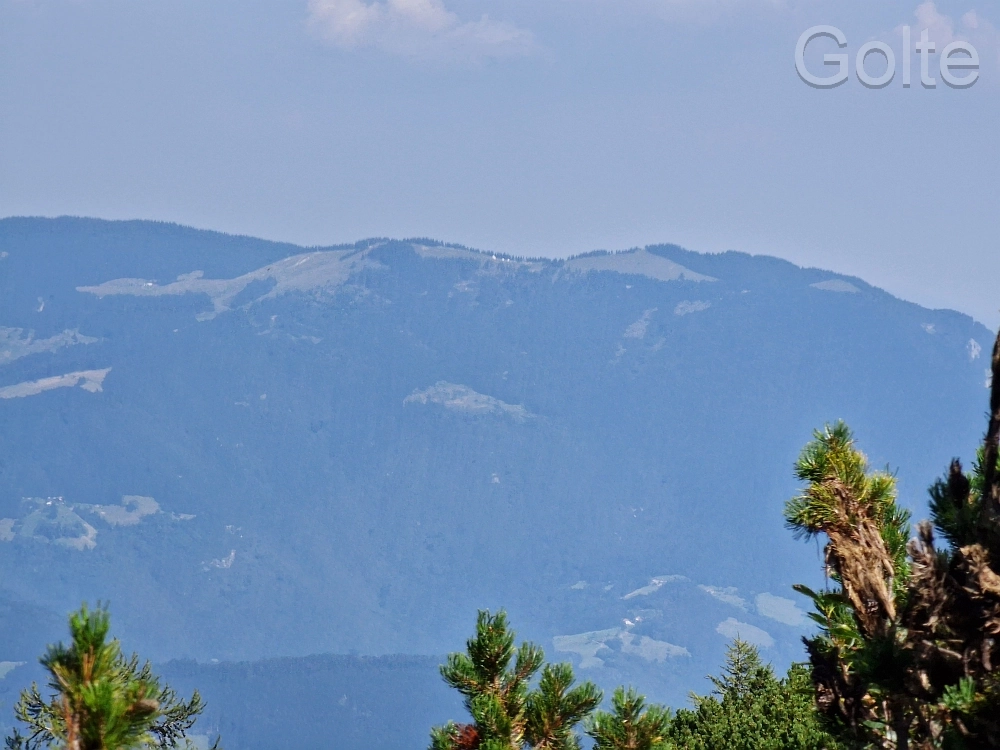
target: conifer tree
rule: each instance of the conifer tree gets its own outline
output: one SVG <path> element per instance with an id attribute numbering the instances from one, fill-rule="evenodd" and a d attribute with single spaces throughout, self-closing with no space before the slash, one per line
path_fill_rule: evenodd
<path id="1" fill-rule="evenodd" d="M 712 696 L 692 695 L 694 710 L 683 709 L 678 711 L 669 728 L 670 747 L 692 750 L 833 750 L 839 746 L 823 728 L 813 702 L 813 695 L 808 673 L 802 665 L 793 665 L 786 678 L 779 680 L 769 665 L 763 663 L 756 647 L 737 638 L 729 647 L 721 676 L 709 678 L 715 687 Z"/>
<path id="2" fill-rule="evenodd" d="M 575 750 L 580 746 L 573 728 L 601 702 L 602 694 L 592 683 L 587 682 L 575 687 L 572 670 L 569 664 L 546 665 L 543 670 L 544 653 L 532 643 L 523 643 L 515 649 L 515 634 L 508 626 L 506 613 L 501 611 L 494 615 L 487 611 L 479 611 L 475 636 L 467 641 L 467 652 L 451 654 L 440 670 L 444 681 L 464 695 L 464 703 L 473 721 L 469 724 L 450 723 L 433 729 L 431 735 L 431 750 L 521 750 L 526 747 L 541 750 Z M 541 669 L 542 673 L 537 689 L 530 689 L 530 681 Z"/>
<path id="3" fill-rule="evenodd" d="M 727 649 L 726 660 L 721 676 L 712 676 L 708 678 L 715 687 L 714 694 L 724 700 L 744 701 L 762 687 L 768 687 L 776 683 L 773 673 L 769 667 L 765 666 L 760 658 L 758 649 L 750 643 L 737 636 Z"/>
<path id="4" fill-rule="evenodd" d="M 670 709 L 656 705 L 646 705 L 644 696 L 640 695 L 632 688 L 618 687 L 612 696 L 612 712 L 597 712 L 588 723 L 587 733 L 594 741 L 594 750 L 666 750 L 675 746 L 667 741 L 671 719 Z"/>
<path id="5" fill-rule="evenodd" d="M 528 746 L 537 750 L 578 750 L 580 746 L 574 728 L 590 714 L 602 701 L 602 692 L 589 681 L 573 688 L 574 677 L 571 665 L 566 663 L 545 665 L 537 690 L 529 693 L 527 701 L 527 722 L 525 736 Z"/>
<path id="6" fill-rule="evenodd" d="M 137 655 L 125 657 L 116 638 L 109 641 L 110 617 L 106 608 L 89 609 L 85 606 L 69 616 L 71 643 L 50 646 L 40 662 L 50 675 L 48 686 L 52 692 L 47 700 L 35 684 L 23 691 L 15 708 L 16 718 L 26 726 L 26 735 L 17 731 L 5 741 L 9 750 L 41 750 L 48 747 L 69 750 L 130 750 L 149 747 L 174 748 L 187 741 L 186 735 L 205 707 L 197 691 L 188 701 L 180 700 L 172 689 L 160 683 L 148 662 L 140 665 Z"/>
<path id="7" fill-rule="evenodd" d="M 860 746 L 902 750 L 910 748 L 972 750 L 1000 747 L 1000 546 L 1000 336 L 991 358 L 993 375 L 988 429 L 970 476 L 955 459 L 944 477 L 930 488 L 932 521 L 919 523 L 916 538 L 906 542 L 910 532 L 907 514 L 896 505 L 894 478 L 883 472 L 870 472 L 848 429 L 842 423 L 817 433 L 796 464 L 797 476 L 807 483 L 803 492 L 786 505 L 786 521 L 795 532 L 808 536 L 826 535 L 826 566 L 835 586 L 821 593 L 797 586 L 814 601 L 819 634 L 806 640 L 818 707 L 845 740 Z M 935 546 L 935 530 L 948 542 L 945 548 Z"/>

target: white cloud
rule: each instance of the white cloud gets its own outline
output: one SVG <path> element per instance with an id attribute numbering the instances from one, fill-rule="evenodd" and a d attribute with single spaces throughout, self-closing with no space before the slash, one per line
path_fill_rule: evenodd
<path id="1" fill-rule="evenodd" d="M 935 42 L 937 54 L 947 45 L 955 41 L 969 41 L 975 46 L 982 57 L 983 52 L 991 51 L 995 54 L 1000 47 L 1000 35 L 995 27 L 975 10 L 970 10 L 962 15 L 957 24 L 953 18 L 940 12 L 933 0 L 927 0 L 916 7 L 914 14 L 917 23 L 910 22 L 913 40 L 920 39 L 921 32 L 926 29 L 930 41 Z M 896 30 L 897 34 L 902 34 L 902 24 Z"/>
<path id="2" fill-rule="evenodd" d="M 755 599 L 756 610 L 760 615 L 791 626 L 797 626 L 805 623 L 805 613 L 797 607 L 796 603 L 792 600 L 767 593 L 757 595 Z"/>
<path id="3" fill-rule="evenodd" d="M 599 667 L 604 665 L 604 661 L 596 655 L 602 650 L 607 649 L 606 641 L 619 636 L 623 630 L 614 628 L 571 635 L 558 635 L 553 638 L 554 649 L 559 652 L 575 653 L 582 657 L 578 667 L 583 668 Z"/>
<path id="4" fill-rule="evenodd" d="M 762 648 L 771 648 L 774 644 L 774 639 L 764 630 L 755 626 L 741 622 L 731 617 L 717 625 L 716 632 L 730 639 L 738 638 Z"/>
<path id="5" fill-rule="evenodd" d="M 654 661 L 662 664 L 667 658 L 684 657 L 691 657 L 690 652 L 685 648 L 668 642 L 656 640 L 646 636 L 635 636 L 632 632 L 622 631 L 619 637 L 622 643 L 622 652 L 639 656 L 648 661 Z"/>
<path id="6" fill-rule="evenodd" d="M 310 26 L 325 39 L 342 48 L 349 49 L 371 47 L 408 57 L 469 60 L 522 56 L 533 52 L 536 47 L 532 33 L 507 22 L 494 20 L 485 15 L 476 21 L 466 21 L 445 7 L 443 0 L 386 0 L 382 1 L 350 0 L 309 0 L 308 10 Z"/>
<path id="7" fill-rule="evenodd" d="M 746 601 L 738 595 L 738 590 L 734 587 L 717 587 L 705 585 L 699 585 L 699 588 L 713 597 L 725 603 L 740 609 L 746 610 Z"/>
<path id="8" fill-rule="evenodd" d="M 680 575 L 665 575 L 652 578 L 647 586 L 642 587 L 631 592 L 621 598 L 627 600 L 639 596 L 646 596 L 656 592 L 665 584 L 677 581 L 687 581 L 687 577 Z"/>
<path id="9" fill-rule="evenodd" d="M 931 41 L 942 47 L 955 40 L 954 25 L 951 18 L 940 13 L 932 0 L 928 0 L 917 7 L 914 13 L 919 30 L 928 29 Z"/>
<path id="10" fill-rule="evenodd" d="M 778 10 L 787 7 L 792 0 L 632 0 L 629 4 L 668 20 L 684 20 L 707 23 L 713 22 L 733 13 L 744 10 Z M 628 0 L 615 0 L 615 4 L 621 4 Z"/>
<path id="11" fill-rule="evenodd" d="M 786 0 L 652 0 L 652 4 L 667 8 L 676 8 L 695 7 L 705 9 L 729 10 L 739 7 L 751 6 L 777 8 L 785 7 L 787 4 Z"/>
<path id="12" fill-rule="evenodd" d="M 4 679 L 9 673 L 18 667 L 24 665 L 26 662 L 0 661 L 0 680 Z"/>
<path id="13" fill-rule="evenodd" d="M 614 639 L 620 639 L 622 653 L 638 656 L 646 660 L 661 663 L 670 658 L 691 657 L 690 652 L 686 648 L 664 641 L 655 640 L 647 636 L 637 636 L 626 629 L 616 628 L 570 635 L 554 636 L 553 643 L 556 651 L 577 654 L 581 657 L 579 668 L 602 667 L 605 661 L 596 655 L 603 650 L 608 649 L 607 642 Z"/>

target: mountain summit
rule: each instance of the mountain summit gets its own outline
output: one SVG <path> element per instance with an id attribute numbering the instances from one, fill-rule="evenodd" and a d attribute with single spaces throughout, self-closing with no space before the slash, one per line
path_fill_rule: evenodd
<path id="1" fill-rule="evenodd" d="M 478 607 L 507 607 L 524 635 L 603 682 L 653 680 L 672 699 L 719 663 L 726 641 L 738 633 L 778 663 L 800 657 L 804 605 L 789 588 L 815 567 L 815 552 L 793 541 L 780 520 L 783 501 L 794 492 L 791 464 L 813 428 L 840 417 L 850 421 L 875 464 L 898 461 L 905 502 L 922 513 L 925 487 L 958 445 L 974 451 L 985 392 L 983 356 L 992 334 L 967 316 L 910 305 L 854 278 L 733 252 L 708 256 L 669 246 L 584 255 L 563 261 L 498 256 L 427 240 L 366 240 L 350 246 L 305 248 L 148 222 L 10 218 L 0 222 L 0 613 L 10 662 L 29 660 L 61 630 L 62 613 L 86 600 L 110 600 L 123 637 L 153 658 L 252 659 L 326 652 L 438 654 L 461 647 Z"/>

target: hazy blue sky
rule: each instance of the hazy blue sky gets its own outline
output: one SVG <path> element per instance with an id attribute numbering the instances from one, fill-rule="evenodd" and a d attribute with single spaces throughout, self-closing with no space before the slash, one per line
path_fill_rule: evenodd
<path id="1" fill-rule="evenodd" d="M 964 311 L 993 326 L 1000 324 L 1000 254 L 997 250 L 1000 100 L 999 6 L 979 0 L 929 3 L 859 0 L 197 0 L 0 0 L 0 215 L 85 215 L 112 218 L 152 218 L 308 244 L 326 244 L 376 236 L 428 236 L 490 250 L 553 256 L 667 241 L 704 251 L 739 249 L 855 274 L 910 300 Z M 886 89 L 868 90 L 853 78 L 834 90 L 809 89 L 794 72 L 793 49 L 802 30 L 826 22 L 845 31 L 851 58 L 863 42 L 878 38 L 900 49 L 900 25 L 928 28 L 939 49 L 952 38 L 971 38 L 982 58 L 981 80 L 968 90 L 902 88 L 900 74 Z M 835 51 L 821 41 L 811 52 Z"/>

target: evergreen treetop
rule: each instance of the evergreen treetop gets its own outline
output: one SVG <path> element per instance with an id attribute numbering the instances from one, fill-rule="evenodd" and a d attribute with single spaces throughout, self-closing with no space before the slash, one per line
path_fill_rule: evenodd
<path id="1" fill-rule="evenodd" d="M 69 750 L 130 750 L 149 747 L 172 748 L 188 743 L 187 734 L 205 707 L 197 691 L 188 701 L 179 699 L 174 691 L 155 676 L 148 662 L 141 665 L 137 656 L 124 657 L 117 639 L 109 639 L 110 617 L 108 610 L 100 605 L 93 611 L 84 606 L 69 616 L 71 641 L 50 646 L 40 661 L 50 676 L 48 684 L 51 694 L 46 699 L 35 684 L 23 691 L 15 708 L 15 716 L 26 728 L 26 735 L 17 731 L 5 741 L 9 750 L 40 750 L 54 747 Z"/>
<path id="2" fill-rule="evenodd" d="M 817 433 L 796 464 L 797 477 L 807 483 L 802 493 L 786 505 L 786 521 L 797 534 L 826 534 L 825 565 L 836 586 L 822 592 L 796 587 L 813 600 L 820 633 L 806 640 L 818 707 L 844 741 L 855 746 L 905 750 L 913 746 L 925 750 L 976 750 L 1000 747 L 1000 643 L 1000 440 L 1000 336 L 993 350 L 989 424 L 970 476 L 956 458 L 944 476 L 930 487 L 931 521 L 918 524 L 916 538 L 911 540 L 908 514 L 895 503 L 894 478 L 883 472 L 870 472 L 848 429 L 841 423 Z M 935 545 L 935 531 L 947 540 L 944 549 Z"/>
<path id="3" fill-rule="evenodd" d="M 452 722 L 431 731 L 431 750 L 579 750 L 581 741 L 574 729 L 582 723 L 596 750 L 835 750 L 840 746 L 824 731 L 815 708 L 809 674 L 802 665 L 794 666 L 786 679 L 778 680 L 754 646 L 738 639 L 730 646 L 722 673 L 711 679 L 716 691 L 711 696 L 692 696 L 696 708 L 671 713 L 668 708 L 650 703 L 632 687 L 614 690 L 609 711 L 596 711 L 603 695 L 590 681 L 575 686 L 570 664 L 544 664 L 541 650 L 527 643 L 517 648 L 504 613 L 479 612 L 476 636 L 468 641 L 465 654 L 452 654 L 441 670 L 445 681 L 462 692 L 473 723 L 463 724 Z M 540 671 L 540 677 L 533 688 L 532 678 Z"/>
<path id="4" fill-rule="evenodd" d="M 812 687 L 807 670 L 801 665 L 793 665 L 784 679 L 778 679 L 770 666 L 763 662 L 756 647 L 738 638 L 729 647 L 721 675 L 709 678 L 716 689 L 708 696 L 691 695 L 696 708 L 679 710 L 670 725 L 668 736 L 671 749 L 684 750 L 834 750 L 840 746 L 825 730 L 814 706 Z"/>
<path id="5" fill-rule="evenodd" d="M 573 729 L 602 701 L 602 693 L 589 681 L 574 687 L 573 669 L 567 664 L 543 665 L 544 653 L 532 643 L 523 643 L 515 649 L 515 633 L 509 628 L 506 613 L 501 611 L 494 615 L 487 611 L 480 611 L 477 618 L 476 635 L 467 641 L 466 653 L 451 654 L 441 669 L 444 680 L 463 695 L 465 706 L 473 721 L 469 724 L 448 723 L 431 731 L 431 750 L 521 750 L 526 747 L 541 750 L 577 750 L 580 743 Z M 530 688 L 530 681 L 541 669 L 541 676 L 536 689 Z"/>
<path id="6" fill-rule="evenodd" d="M 612 696 L 612 712 L 597 712 L 588 724 L 587 732 L 594 741 L 594 750 L 667 750 L 674 746 L 668 742 L 668 733 L 670 729 L 671 713 L 669 709 L 656 705 L 647 706 L 644 698 L 632 688 L 625 689 L 619 686 Z"/>

